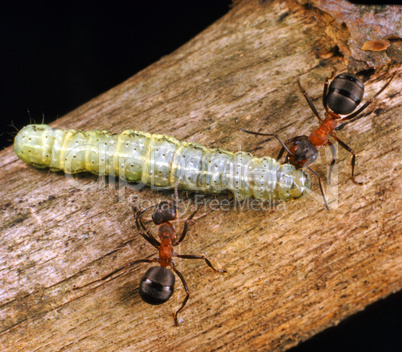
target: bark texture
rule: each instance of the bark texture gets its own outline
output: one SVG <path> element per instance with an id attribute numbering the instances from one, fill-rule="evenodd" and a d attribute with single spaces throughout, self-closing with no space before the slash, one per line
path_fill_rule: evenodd
<path id="1" fill-rule="evenodd" d="M 332 185 L 325 187 L 332 211 L 325 210 L 316 183 L 313 194 L 304 199 L 261 209 L 240 208 L 237 203 L 213 211 L 210 206 L 223 200 L 225 196 L 205 196 L 209 206 L 201 209 L 187 237 L 177 250 L 183 254 L 206 254 L 216 267 L 226 269 L 227 273 L 214 273 L 201 261 L 175 260 L 190 289 L 191 296 L 180 316 L 183 325 L 174 328 L 172 315 L 184 299 L 184 291 L 179 281 L 171 299 L 162 306 L 150 306 L 142 302 L 138 294 L 139 279 L 149 266 L 139 265 L 105 280 L 74 290 L 103 276 L 132 260 L 154 256 L 155 250 L 137 234 L 129 206 L 131 201 L 140 208 L 171 196 L 169 192 L 158 192 L 119 184 L 87 174 L 71 177 L 32 168 L 18 160 L 11 147 L 0 152 L 2 194 L 0 202 L 1 329 L 0 344 L 2 351 L 251 351 L 284 350 L 353 314 L 370 304 L 402 288 L 401 194 L 401 153 L 402 78 L 400 70 L 390 85 L 360 118 L 340 129 L 337 136 L 357 152 L 357 179 L 365 183 L 361 187 L 350 181 L 350 155 L 340 148 Z M 318 124 L 296 84 L 298 76 L 320 111 L 323 81 L 333 73 L 345 71 L 347 64 L 332 37 L 322 28 L 329 15 L 316 8 L 291 1 L 258 2 L 249 0 L 238 3 L 222 18 L 184 46 L 107 92 L 53 123 L 54 128 L 103 129 L 118 133 L 128 128 L 163 134 L 213 147 L 251 151 L 255 154 L 276 156 L 280 148 L 277 141 L 241 133 L 239 127 L 277 133 L 284 139 L 310 133 Z M 371 97 L 399 67 L 382 67 L 377 62 L 377 70 L 365 72 L 366 97 Z M 313 167 L 325 180 L 330 153 L 325 151 Z M 195 209 L 195 194 L 179 193 L 187 201 L 182 220 Z"/>

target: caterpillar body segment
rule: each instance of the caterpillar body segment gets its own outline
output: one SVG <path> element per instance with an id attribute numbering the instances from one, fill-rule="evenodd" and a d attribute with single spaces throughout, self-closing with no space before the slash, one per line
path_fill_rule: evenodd
<path id="1" fill-rule="evenodd" d="M 275 159 L 268 157 L 257 158 L 246 152 L 233 153 L 225 150 L 204 147 L 196 143 L 181 142 L 172 137 L 131 130 L 127 130 L 119 134 L 96 130 L 91 131 L 61 130 L 42 125 L 27 125 L 15 136 L 14 149 L 19 158 L 28 164 L 38 168 L 49 168 L 53 171 L 61 170 L 69 174 L 84 172 L 105 175 L 115 175 L 129 182 L 139 182 L 156 188 L 172 188 L 177 184 L 180 189 L 210 193 L 218 193 L 229 190 L 240 200 L 250 196 L 260 200 L 287 200 L 300 197 L 309 192 L 311 180 L 309 174 L 302 169 L 297 170 L 293 165 L 278 163 Z"/>

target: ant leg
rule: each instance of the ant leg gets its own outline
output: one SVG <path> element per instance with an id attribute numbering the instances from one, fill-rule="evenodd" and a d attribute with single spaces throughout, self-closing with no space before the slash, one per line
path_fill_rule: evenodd
<path id="1" fill-rule="evenodd" d="M 332 134 L 331 135 L 339 144 L 339 145 L 352 154 L 351 165 L 352 169 L 352 173 L 351 178 L 354 183 L 358 185 L 362 185 L 364 183 L 356 181 L 354 175 L 355 164 L 356 156 L 354 151 L 346 144 L 339 139 L 336 135 Z"/>
<path id="2" fill-rule="evenodd" d="M 333 168 L 336 162 L 336 152 L 334 144 L 332 142 L 328 141 L 327 144 L 329 145 L 332 155 L 332 161 L 331 161 L 329 173 L 328 178 L 328 184 L 331 184 L 331 176 Z"/>
<path id="3" fill-rule="evenodd" d="M 133 213 L 135 220 L 138 231 L 141 231 L 141 226 L 139 225 L 143 225 L 142 226 L 142 227 L 146 232 L 147 230 L 143 224 L 142 224 L 141 219 L 142 216 L 145 212 L 147 210 L 155 206 L 148 207 L 145 209 L 136 213 L 131 203 L 130 206 L 130 207 Z"/>
<path id="4" fill-rule="evenodd" d="M 132 206 L 131 205 L 131 210 L 132 210 L 135 217 L 136 225 L 140 235 L 147 241 L 156 248 L 159 249 L 160 243 L 145 226 L 142 221 L 142 218 L 141 218 L 145 211 L 156 206 L 151 206 L 141 211 L 136 214 Z M 145 232 L 145 233 L 140 229 L 142 228 Z"/>
<path id="5" fill-rule="evenodd" d="M 201 255 L 183 255 L 177 254 L 175 255 L 179 258 L 186 259 L 203 259 L 209 267 L 213 269 L 215 273 L 216 272 L 226 272 L 226 270 L 216 269 L 213 267 L 211 263 L 205 256 Z"/>
<path id="6" fill-rule="evenodd" d="M 172 262 L 171 266 L 175 273 L 178 275 L 182 282 L 184 289 L 186 293 L 186 296 L 180 308 L 173 314 L 175 325 L 175 326 L 179 326 L 178 320 L 177 317 L 178 313 L 183 309 L 187 302 L 189 298 L 190 294 L 189 290 L 183 276 L 176 268 Z"/>
<path id="7" fill-rule="evenodd" d="M 144 213 L 148 210 L 156 206 L 154 205 L 150 206 L 142 210 L 137 212 L 136 214 L 136 212 L 133 205 L 131 204 L 130 203 L 130 207 L 132 211 L 135 218 L 135 219 L 140 218 L 141 218 Z"/>
<path id="8" fill-rule="evenodd" d="M 300 137 L 295 137 L 285 142 L 282 141 L 280 137 L 276 134 L 271 134 L 256 132 L 251 131 L 241 128 L 239 129 L 242 131 L 251 134 L 264 136 L 268 136 L 275 137 L 279 142 L 282 146 L 282 148 L 286 150 L 288 153 L 292 154 L 286 145 L 289 142 L 294 140 L 295 139 Z M 283 153 L 282 149 L 279 155 L 282 157 Z M 279 156 L 278 159 L 276 160 L 279 160 Z"/>
<path id="9" fill-rule="evenodd" d="M 176 246 L 183 241 L 185 237 L 188 230 L 188 227 L 189 223 L 193 218 L 200 208 L 202 206 L 199 206 L 189 217 L 185 222 L 184 226 L 183 231 L 179 238 L 173 245 Z"/>
<path id="10" fill-rule="evenodd" d="M 280 160 L 282 157 L 285 150 L 285 149 L 286 148 L 282 147 L 276 159 L 277 161 L 281 161 Z"/>
<path id="11" fill-rule="evenodd" d="M 323 189 L 320 176 L 314 171 L 309 167 L 307 166 L 303 166 L 305 167 L 313 174 L 317 177 L 319 184 L 320 190 L 323 198 L 324 204 L 328 211 L 329 210 L 330 210 L 328 205 L 326 199 Z"/>
<path id="12" fill-rule="evenodd" d="M 368 100 L 366 102 L 362 107 L 355 112 L 349 115 L 342 117 L 340 121 L 344 121 L 349 120 L 355 117 L 361 113 L 364 110 L 374 101 L 376 97 L 384 91 L 390 83 L 396 74 L 398 72 L 396 71 L 392 76 L 388 82 L 371 98 Z"/>
<path id="13" fill-rule="evenodd" d="M 139 221 L 142 227 L 146 232 L 145 234 L 143 231 L 139 230 L 139 234 L 152 245 L 156 248 L 159 249 L 160 245 L 160 243 L 153 235 L 150 231 L 146 229 L 145 225 L 143 224 L 142 219 L 137 220 Z M 138 228 L 138 225 L 137 226 Z"/>
<path id="14" fill-rule="evenodd" d="M 116 273 L 124 269 L 136 264 L 141 263 L 152 263 L 157 262 L 158 258 L 151 259 L 147 259 L 147 258 L 145 259 L 141 259 L 130 262 L 126 264 L 122 267 L 117 269 L 105 276 L 98 280 L 98 281 L 107 279 Z"/>
<path id="15" fill-rule="evenodd" d="M 321 122 L 323 121 L 313 103 L 307 93 L 301 85 L 301 84 L 298 77 L 296 79 L 300 89 L 305 98 L 311 109 L 315 115 L 319 120 Z"/>
<path id="16" fill-rule="evenodd" d="M 88 286 L 94 283 L 102 281 L 112 276 L 116 273 L 126 268 L 138 263 L 150 263 L 157 262 L 157 258 L 153 259 L 142 259 L 138 260 L 128 263 L 124 266 L 115 270 L 112 272 L 101 278 L 90 282 L 82 286 L 76 287 L 74 285 L 73 290 L 75 290 L 80 289 Z"/>
<path id="17" fill-rule="evenodd" d="M 190 294 L 186 283 L 182 274 L 178 271 L 173 263 L 170 264 L 172 268 L 182 281 L 184 288 L 186 292 L 186 296 L 183 302 L 181 307 L 174 313 L 174 317 L 175 325 L 179 327 L 177 316 L 179 312 L 183 309 L 189 298 Z M 207 265 L 211 268 L 216 272 L 227 272 L 224 270 L 219 270 L 214 268 L 210 262 L 205 256 L 195 255 L 181 255 L 175 254 L 177 257 L 185 259 L 204 259 Z"/>

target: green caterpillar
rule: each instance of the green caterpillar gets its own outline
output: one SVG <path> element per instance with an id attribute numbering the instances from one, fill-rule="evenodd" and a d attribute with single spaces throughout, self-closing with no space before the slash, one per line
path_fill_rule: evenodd
<path id="1" fill-rule="evenodd" d="M 46 125 L 27 125 L 15 136 L 14 151 L 21 160 L 37 168 L 49 168 L 53 171 L 63 171 L 69 174 L 84 172 L 103 175 L 115 175 L 129 182 L 139 182 L 156 188 L 172 188 L 177 184 L 180 189 L 213 193 L 218 193 L 229 190 L 239 201 L 249 196 L 261 200 L 287 200 L 300 197 L 309 192 L 311 181 L 308 173 L 289 164 L 281 164 L 271 157 L 257 158 L 246 152 L 233 153 L 225 150 L 204 147 L 196 143 L 181 142 L 172 137 L 131 130 L 125 131 L 118 135 L 105 131 L 83 131 L 54 129 Z"/>

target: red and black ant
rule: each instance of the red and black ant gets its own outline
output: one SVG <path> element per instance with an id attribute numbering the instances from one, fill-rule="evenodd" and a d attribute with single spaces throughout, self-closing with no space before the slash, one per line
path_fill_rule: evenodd
<path id="1" fill-rule="evenodd" d="M 327 138 L 330 136 L 343 148 L 352 154 L 351 164 L 352 170 L 351 180 L 355 183 L 361 185 L 362 183 L 355 180 L 354 172 L 356 156 L 353 150 L 336 136 L 335 130 L 339 124 L 355 117 L 368 107 L 374 100 L 390 83 L 396 73 L 396 71 L 386 84 L 370 99 L 365 102 L 357 111 L 353 112 L 361 102 L 364 92 L 363 82 L 357 77 L 350 73 L 343 73 L 335 77 L 329 85 L 328 78 L 324 81 L 323 98 L 323 104 L 325 111 L 325 119 L 322 119 L 309 96 L 302 86 L 298 78 L 297 81 L 299 87 L 311 109 L 320 122 L 320 126 L 311 133 L 308 137 L 304 135 L 294 137 L 284 142 L 279 137 L 277 134 L 271 134 L 255 132 L 241 128 L 242 131 L 247 133 L 264 136 L 272 136 L 276 138 L 282 146 L 277 159 L 280 160 L 285 150 L 288 151 L 284 161 L 293 165 L 297 168 L 305 167 L 313 174 L 317 177 L 326 208 L 329 209 L 322 186 L 320 176 L 308 166 L 316 160 L 318 156 L 318 149 L 326 145 L 329 145 L 332 155 L 328 179 L 329 184 L 331 173 L 336 160 L 336 152 L 333 143 Z M 342 117 L 339 115 L 347 115 Z"/>
<path id="2" fill-rule="evenodd" d="M 174 314 L 174 322 L 177 327 L 179 325 L 177 317 L 178 313 L 183 309 L 189 298 L 190 292 L 183 276 L 177 269 L 172 257 L 187 259 L 203 259 L 210 268 L 217 272 L 227 272 L 224 270 L 218 270 L 214 268 L 209 260 L 204 255 L 186 255 L 178 254 L 172 249 L 183 241 L 189 229 L 189 224 L 199 209 L 199 207 L 193 212 L 185 222 L 182 233 L 178 235 L 174 226 L 171 221 L 177 219 L 177 205 L 164 201 L 140 211 L 136 215 L 133 207 L 132 210 L 135 216 L 136 227 L 142 237 L 158 250 L 159 256 L 152 259 L 145 258 L 130 262 L 96 281 L 101 281 L 106 279 L 118 272 L 133 265 L 140 263 L 157 263 L 161 266 L 155 266 L 148 269 L 142 278 L 139 285 L 139 294 L 143 301 L 152 305 L 157 305 L 165 303 L 172 295 L 174 291 L 175 277 L 173 273 L 166 267 L 170 267 L 179 277 L 182 282 L 186 295 L 180 308 Z M 150 208 L 155 208 L 152 218 L 153 223 L 159 226 L 158 232 L 159 242 L 150 231 L 145 226 L 142 219 L 144 213 Z M 79 287 L 81 288 L 89 284 Z"/>
<path id="3" fill-rule="evenodd" d="M 138 213 L 135 218 L 137 227 L 139 234 L 159 251 L 159 256 L 153 259 L 143 259 L 128 263 L 125 267 L 141 262 L 158 263 L 160 267 L 152 267 L 145 273 L 140 282 L 139 293 L 142 299 L 146 302 L 153 305 L 158 305 L 166 302 L 172 296 L 174 289 L 175 277 L 171 271 L 167 269 L 169 265 L 181 280 L 186 293 L 186 296 L 180 308 L 174 314 L 174 321 L 176 326 L 179 326 L 177 317 L 178 313 L 183 309 L 189 298 L 190 292 L 182 274 L 177 270 L 172 257 L 187 259 L 203 259 L 210 268 L 217 272 L 226 272 L 214 268 L 209 260 L 204 255 L 189 255 L 177 254 L 172 247 L 179 245 L 184 239 L 187 233 L 189 224 L 199 209 L 198 207 L 189 217 L 185 222 L 181 235 L 177 235 L 175 227 L 170 221 L 175 220 L 177 216 L 177 206 L 166 201 L 164 201 L 154 206 L 155 210 L 152 216 L 153 223 L 159 226 L 158 232 L 160 243 L 144 225 L 141 217 L 148 208 Z"/>

